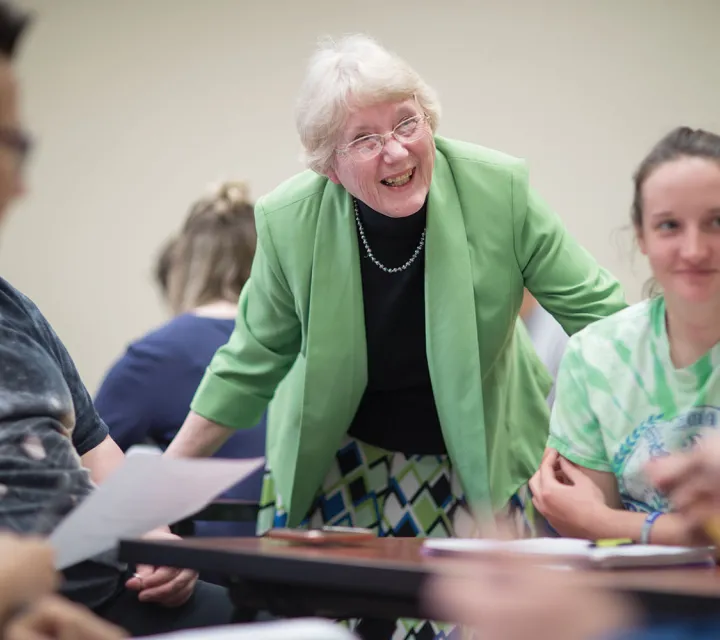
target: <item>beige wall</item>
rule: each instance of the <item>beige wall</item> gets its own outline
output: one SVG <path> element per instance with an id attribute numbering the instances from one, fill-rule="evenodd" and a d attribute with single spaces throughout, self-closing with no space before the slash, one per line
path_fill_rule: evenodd
<path id="1" fill-rule="evenodd" d="M 440 133 L 477 142 L 529 158 L 534 184 L 555 207 L 577 238 L 625 283 L 630 299 L 637 299 L 645 273 L 641 257 L 632 258 L 626 225 L 632 169 L 653 142 L 677 123 L 720 129 L 719 0 L 457 0 L 416 2 L 309 0 L 25 0 L 39 18 L 24 47 L 21 61 L 27 121 L 40 140 L 30 173 L 31 195 L 14 213 L 0 246 L 0 272 L 36 300 L 66 343 L 90 389 L 94 391 L 105 368 L 130 340 L 164 318 L 149 275 L 156 247 L 185 215 L 187 205 L 211 181 L 232 175 L 249 179 L 257 196 L 299 169 L 291 112 L 293 97 L 318 35 L 366 30 L 403 55 L 438 89 L 445 109 Z"/>

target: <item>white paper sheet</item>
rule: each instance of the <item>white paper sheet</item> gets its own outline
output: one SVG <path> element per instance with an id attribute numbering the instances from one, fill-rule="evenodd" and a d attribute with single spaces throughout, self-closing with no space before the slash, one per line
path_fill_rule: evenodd
<path id="1" fill-rule="evenodd" d="M 448 539 L 427 539 L 423 544 L 426 549 L 443 552 L 475 552 L 506 551 L 518 553 L 527 553 L 543 555 L 574 556 L 580 556 L 585 557 L 590 555 L 591 549 L 587 540 L 567 538 L 540 538 L 506 541 L 487 539 Z"/>
<path id="2" fill-rule="evenodd" d="M 339 625 L 326 620 L 314 619 L 284 621 L 225 626 L 164 634 L 149 637 L 153 640 L 357 640 L 358 637 Z"/>
<path id="3" fill-rule="evenodd" d="M 486 539 L 450 539 L 429 539 L 424 542 L 424 546 L 430 550 L 464 552 L 477 552 L 501 550 L 517 553 L 571 557 L 573 556 L 589 558 L 595 557 L 618 556 L 633 557 L 650 556 L 654 557 L 680 555 L 697 549 L 693 547 L 657 545 L 634 545 L 594 548 L 586 539 L 562 538 L 541 538 L 505 541 Z"/>
<path id="4" fill-rule="evenodd" d="M 140 536 L 155 528 L 178 521 L 200 510 L 221 493 L 263 466 L 263 458 L 243 460 L 194 459 L 174 459 L 161 456 L 135 456 L 126 458 L 125 463 L 80 504 L 55 530 L 50 537 L 56 556 L 56 569 L 61 570 L 115 547 L 120 539 Z"/>
<path id="5" fill-rule="evenodd" d="M 593 548 L 587 540 L 568 538 L 537 538 L 533 539 L 506 541 L 487 539 L 428 539 L 423 544 L 425 551 L 430 554 L 483 553 L 502 551 L 548 557 L 548 562 L 553 562 L 557 559 L 584 561 L 588 565 L 603 568 L 655 566 L 671 566 L 675 565 L 713 563 L 714 551 L 709 547 L 695 547 L 635 544 L 624 546 Z"/>

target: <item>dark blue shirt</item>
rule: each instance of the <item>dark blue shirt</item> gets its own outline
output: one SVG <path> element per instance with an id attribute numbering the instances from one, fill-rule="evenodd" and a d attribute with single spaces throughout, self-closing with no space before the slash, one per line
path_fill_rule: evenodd
<path id="1" fill-rule="evenodd" d="M 204 317 L 191 314 L 183 314 L 134 342 L 108 372 L 95 399 L 95 406 L 110 430 L 110 434 L 124 451 L 134 444 L 151 443 L 166 448 L 186 418 L 192 399 L 206 369 L 217 349 L 228 341 L 234 327 L 234 320 Z M 250 458 L 263 456 L 265 443 L 265 419 L 255 428 L 236 432 L 217 453 L 215 457 L 230 458 Z M 254 532 L 254 523 L 198 523 L 196 535 L 248 535 Z M 227 491 L 222 497 L 236 499 L 259 500 L 262 472 L 258 473 Z"/>

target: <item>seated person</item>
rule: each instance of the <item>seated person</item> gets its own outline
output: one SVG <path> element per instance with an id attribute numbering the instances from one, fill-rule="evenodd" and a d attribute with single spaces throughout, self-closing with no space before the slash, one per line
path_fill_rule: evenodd
<path id="1" fill-rule="evenodd" d="M 553 385 L 548 397 L 548 404 L 552 407 L 555 395 L 555 382 L 560 364 L 568 341 L 568 336 L 558 321 L 547 311 L 543 308 L 526 288 L 523 294 L 523 299 L 519 314 L 525 325 L 536 352 L 552 377 Z"/>
<path id="2" fill-rule="evenodd" d="M 467 564 L 432 580 L 425 596 L 429 609 L 439 617 L 466 625 L 484 640 L 626 640 L 710 640 L 720 637 L 720 618 L 719 614 L 681 618 L 672 612 L 645 620 L 624 593 L 616 595 L 589 585 L 580 574 L 528 566 L 527 560 L 498 557 L 491 560 Z M 672 500 L 688 531 L 702 532 L 709 519 L 720 517 L 720 434 L 713 434 L 689 452 L 674 454 L 652 461 L 645 468 L 648 482 Z"/>
<path id="3" fill-rule="evenodd" d="M 109 436 L 66 350 L 36 306 L 0 277 L 0 490 L 0 528 L 22 533 L 49 533 L 88 493 L 123 461 L 123 455 Z M 135 569 L 117 562 L 113 554 L 105 554 L 66 570 L 61 592 L 136 635 L 228 623 L 233 611 L 225 590 L 198 582 L 195 572 L 159 567 L 137 567 L 138 578 L 133 576 Z M 0 221 L 10 205 L 22 192 L 22 164 L 29 149 L 28 139 L 20 125 L 17 81 L 10 60 L 26 21 L 5 1 L 0 2 Z M 175 537 L 167 531 L 157 531 L 155 537 Z"/>
<path id="4" fill-rule="evenodd" d="M 669 501 L 649 480 L 644 470 L 649 460 L 691 448 L 707 429 L 720 425 L 720 211 L 720 135 L 682 127 L 671 132 L 658 143 L 636 171 L 632 221 L 641 251 L 648 257 L 653 276 L 662 293 L 593 324 L 570 339 L 558 376 L 556 399 L 552 415 L 548 451 L 530 484 L 535 505 L 562 536 L 590 538 L 630 538 L 644 543 L 675 544 L 707 543 L 705 537 L 671 510 Z"/>
<path id="5" fill-rule="evenodd" d="M 173 319 L 131 344 L 107 374 L 95 399 L 96 409 L 109 428 L 110 434 L 123 450 L 140 443 L 152 443 L 164 450 L 176 434 L 188 413 L 191 400 L 215 351 L 227 342 L 234 328 L 238 297 L 249 276 L 256 243 L 253 208 L 243 183 L 230 182 L 194 204 L 178 236 L 171 239 L 162 252 L 156 270 L 156 277 L 164 298 L 174 314 Z M 250 458 L 263 456 L 265 445 L 265 418 L 252 429 L 237 431 L 215 454 L 221 458 Z M 196 535 L 232 536 L 254 535 L 256 523 L 196 522 Z M 221 498 L 259 500 L 262 470 L 223 494 Z"/>

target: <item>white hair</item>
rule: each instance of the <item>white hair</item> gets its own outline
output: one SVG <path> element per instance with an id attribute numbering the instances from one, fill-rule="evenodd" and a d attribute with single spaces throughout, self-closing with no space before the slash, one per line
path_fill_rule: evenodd
<path id="1" fill-rule="evenodd" d="M 353 107 L 363 107 L 383 102 L 400 101 L 415 98 L 427 118 L 434 133 L 440 119 L 440 105 L 435 91 L 424 82 L 417 72 L 400 57 L 384 48 L 372 38 L 361 34 L 344 36 L 338 42 L 328 38 L 322 39 L 310 62 L 297 102 L 295 115 L 296 125 L 304 150 L 304 160 L 309 168 L 323 175 L 331 168 L 334 150 L 341 130 L 348 116 L 351 100 Z"/>

